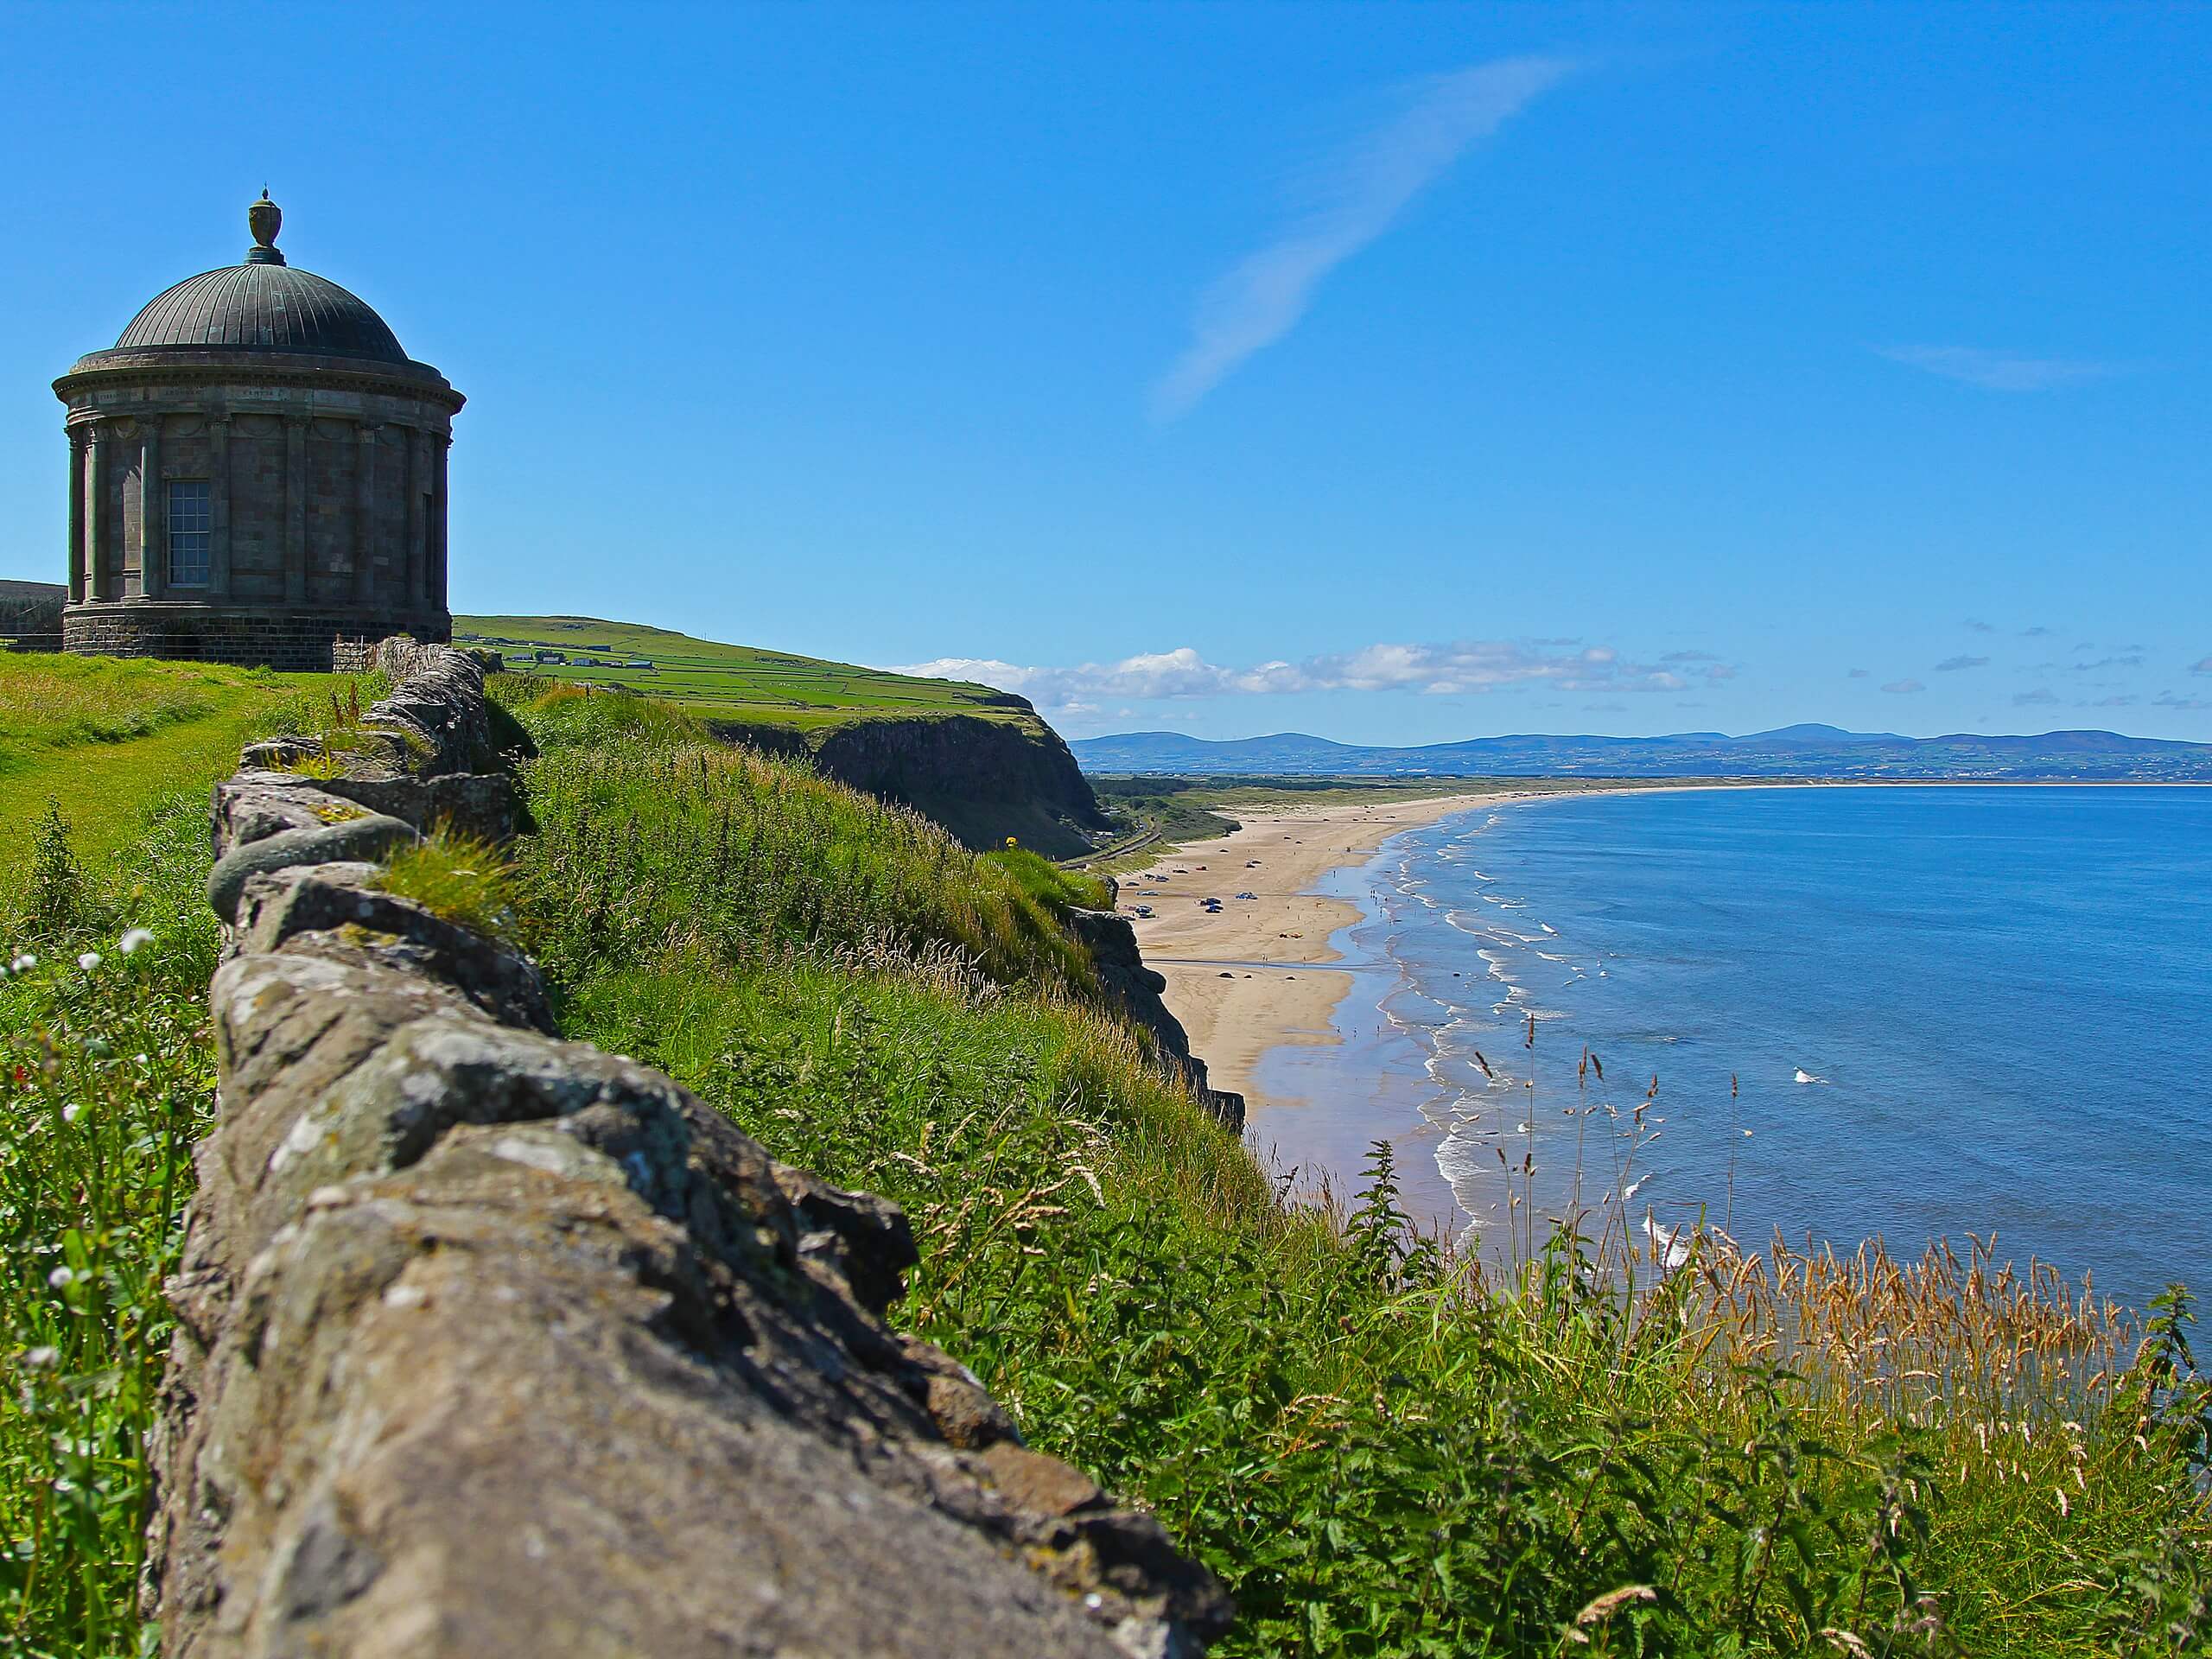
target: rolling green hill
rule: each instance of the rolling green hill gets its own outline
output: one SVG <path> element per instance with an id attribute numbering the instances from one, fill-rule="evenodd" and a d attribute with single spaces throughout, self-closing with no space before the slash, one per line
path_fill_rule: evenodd
<path id="1" fill-rule="evenodd" d="M 860 716 L 968 715 L 1015 721 L 1035 719 L 1027 702 L 980 684 L 918 678 L 786 653 L 709 641 L 655 627 L 575 616 L 455 616 L 455 643 L 497 647 L 512 671 L 571 683 L 623 686 L 702 714 L 809 728 L 839 724 Z M 555 664 L 532 660 L 542 651 L 556 653 L 566 660 Z"/>

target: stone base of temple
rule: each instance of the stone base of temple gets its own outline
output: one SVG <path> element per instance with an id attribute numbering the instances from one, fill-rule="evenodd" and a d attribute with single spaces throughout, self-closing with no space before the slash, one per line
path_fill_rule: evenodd
<path id="1" fill-rule="evenodd" d="M 403 632 L 425 643 L 450 643 L 451 617 L 445 610 L 406 613 L 388 611 L 302 610 L 153 601 L 88 601 L 67 607 L 62 617 L 62 648 L 73 654 L 182 659 L 269 667 L 287 671 L 332 671 L 334 651 L 344 642 L 373 641 Z"/>

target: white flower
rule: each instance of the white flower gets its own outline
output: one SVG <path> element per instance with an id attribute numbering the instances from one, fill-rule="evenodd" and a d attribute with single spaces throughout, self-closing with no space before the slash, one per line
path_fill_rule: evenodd
<path id="1" fill-rule="evenodd" d="M 128 930 L 122 935 L 118 943 L 118 950 L 125 956 L 130 955 L 143 945 L 150 942 L 155 936 L 149 930 L 141 927 L 134 927 Z"/>
<path id="2" fill-rule="evenodd" d="M 48 1281 L 50 1287 L 57 1289 L 65 1287 L 74 1281 L 76 1275 L 66 1266 L 55 1268 L 48 1276 Z"/>
<path id="3" fill-rule="evenodd" d="M 71 1103 L 61 1109 L 60 1116 L 65 1123 L 73 1123 L 80 1112 L 81 1107 L 78 1103 Z"/>
<path id="4" fill-rule="evenodd" d="M 24 1356 L 23 1363 L 30 1369 L 44 1369 L 53 1365 L 58 1361 L 58 1349 L 49 1345 L 43 1345 L 29 1350 Z"/>
<path id="5" fill-rule="evenodd" d="M 89 974 L 100 965 L 102 958 L 99 952 L 87 951 L 79 955 L 77 960 L 79 968 Z"/>
<path id="6" fill-rule="evenodd" d="M 25 972 L 36 967 L 38 959 L 34 954 L 25 952 L 16 956 L 10 964 L 10 971 L 16 973 Z"/>
<path id="7" fill-rule="evenodd" d="M 149 1064 L 149 1058 L 148 1054 L 143 1052 L 135 1056 L 135 1059 L 137 1064 L 143 1065 Z"/>

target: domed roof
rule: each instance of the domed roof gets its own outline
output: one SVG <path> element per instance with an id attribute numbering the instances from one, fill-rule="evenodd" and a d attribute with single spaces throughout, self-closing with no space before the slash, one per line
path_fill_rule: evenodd
<path id="1" fill-rule="evenodd" d="M 282 217 L 264 193 L 248 215 L 256 242 L 243 264 L 197 275 L 169 288 L 143 307 L 117 341 L 117 350 L 214 349 L 307 353 L 404 365 L 410 360 L 391 330 L 370 306 L 332 281 L 289 266 L 272 244 Z"/>

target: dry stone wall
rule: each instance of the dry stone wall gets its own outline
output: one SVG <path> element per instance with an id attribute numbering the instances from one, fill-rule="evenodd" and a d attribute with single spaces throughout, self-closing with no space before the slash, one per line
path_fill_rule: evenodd
<path id="1" fill-rule="evenodd" d="M 379 889 L 378 859 L 428 829 L 452 798 L 474 799 L 481 830 L 518 806 L 508 779 L 481 772 L 490 738 L 479 669 L 448 649 L 387 650 L 397 689 L 364 723 L 391 736 L 385 757 L 328 782 L 251 767 L 217 789 L 211 901 L 230 925 L 230 950 L 210 988 L 222 1084 L 220 1124 L 198 1151 L 200 1185 L 173 1297 L 181 1319 L 164 1389 L 148 1587 L 169 1655 L 214 1659 L 323 1655 L 502 1659 L 505 1656 L 1166 1656 L 1195 1654 L 1229 1619 L 1227 1599 L 1147 1515 L 1118 1505 L 1072 1466 L 1024 1448 L 1008 1417 L 954 1358 L 886 1325 L 915 1246 L 896 1206 L 786 1167 L 660 1072 L 556 1035 L 536 969 L 511 947 Z"/>

